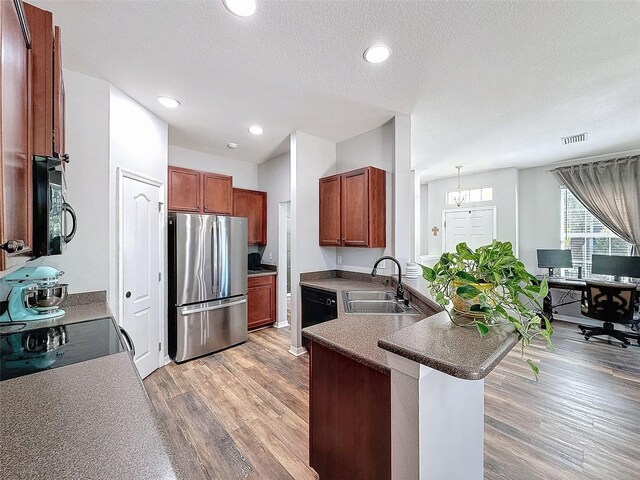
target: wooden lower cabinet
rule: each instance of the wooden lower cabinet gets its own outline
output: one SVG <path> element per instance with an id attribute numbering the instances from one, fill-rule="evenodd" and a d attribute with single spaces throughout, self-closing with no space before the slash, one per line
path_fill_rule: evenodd
<path id="1" fill-rule="evenodd" d="M 391 476 L 391 401 L 390 376 L 368 367 L 324 346 L 312 341 L 310 352 L 309 398 L 310 464 L 322 480 L 342 479 L 359 480 L 389 480 Z"/>
<path id="2" fill-rule="evenodd" d="M 276 275 L 264 275 L 260 276 L 253 276 L 248 277 L 247 310 L 248 308 L 248 329 L 250 330 L 271 325 L 276 322 Z"/>

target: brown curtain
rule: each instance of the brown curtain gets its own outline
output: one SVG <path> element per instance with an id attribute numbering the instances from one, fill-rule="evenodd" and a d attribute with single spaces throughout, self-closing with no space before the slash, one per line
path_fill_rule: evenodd
<path id="1" fill-rule="evenodd" d="M 623 239 L 632 244 L 632 255 L 640 255 L 640 156 L 627 157 L 557 168 L 552 171 L 558 178 L 593 215 L 613 232 Z"/>

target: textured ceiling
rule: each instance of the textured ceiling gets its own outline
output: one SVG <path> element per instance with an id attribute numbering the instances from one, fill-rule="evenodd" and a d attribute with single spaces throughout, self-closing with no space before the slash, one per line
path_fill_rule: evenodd
<path id="1" fill-rule="evenodd" d="M 285 137 L 296 128 L 337 142 L 381 125 L 397 112 L 413 114 L 412 156 L 414 165 L 430 177 L 449 175 L 457 164 L 465 165 L 465 173 L 484 168 L 541 164 L 572 158 L 640 147 L 640 2 L 533 2 L 285 1 L 258 0 L 258 12 L 251 18 L 239 18 L 228 13 L 220 0 L 198 1 L 38 1 L 32 2 L 52 11 L 62 30 L 65 67 L 109 81 L 169 123 L 171 144 L 258 163 L 282 152 Z M 361 60 L 364 48 L 379 41 L 390 45 L 393 54 L 385 64 L 371 65 Z M 154 99 L 161 94 L 177 97 L 183 104 L 178 110 L 165 110 Z M 588 142 L 563 147 L 559 137 L 589 131 Z M 262 124 L 265 133 L 258 138 L 245 131 L 253 123 Z M 227 150 L 228 141 L 240 144 L 238 151 Z"/>

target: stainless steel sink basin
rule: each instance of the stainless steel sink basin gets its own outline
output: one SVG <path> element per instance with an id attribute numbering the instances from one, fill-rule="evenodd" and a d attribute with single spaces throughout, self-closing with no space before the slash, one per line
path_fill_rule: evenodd
<path id="1" fill-rule="evenodd" d="M 411 306 L 407 306 L 402 303 L 395 301 L 393 293 L 382 291 L 348 291 L 343 293 L 345 313 L 364 314 L 387 315 L 416 315 L 421 313 Z"/>
<path id="2" fill-rule="evenodd" d="M 384 291 L 349 291 L 345 292 L 345 298 L 346 302 L 350 301 L 363 300 L 381 300 L 385 301 L 394 300 L 394 295 L 392 292 Z"/>

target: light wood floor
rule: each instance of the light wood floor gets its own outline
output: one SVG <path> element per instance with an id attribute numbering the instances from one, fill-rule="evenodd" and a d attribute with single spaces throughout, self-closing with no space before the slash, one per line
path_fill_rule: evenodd
<path id="1" fill-rule="evenodd" d="M 575 325 L 555 322 L 555 353 L 547 352 L 541 347 L 533 347 L 529 354 L 540 361 L 541 373 L 539 382 L 533 382 L 528 366 L 521 361 L 519 349 L 515 348 L 485 380 L 485 480 L 532 480 L 536 479 L 637 480 L 640 476 L 640 347 L 624 349 L 592 340 L 586 343 Z M 238 347 L 180 365 L 170 364 L 149 376 L 144 382 L 155 409 L 169 434 L 169 439 L 187 479 L 314 479 L 316 474 L 306 466 L 308 455 L 308 356 L 294 357 L 288 353 L 289 331 L 270 328 L 250 334 L 248 342 Z M 465 447 L 461 446 L 460 456 L 463 460 Z"/>

